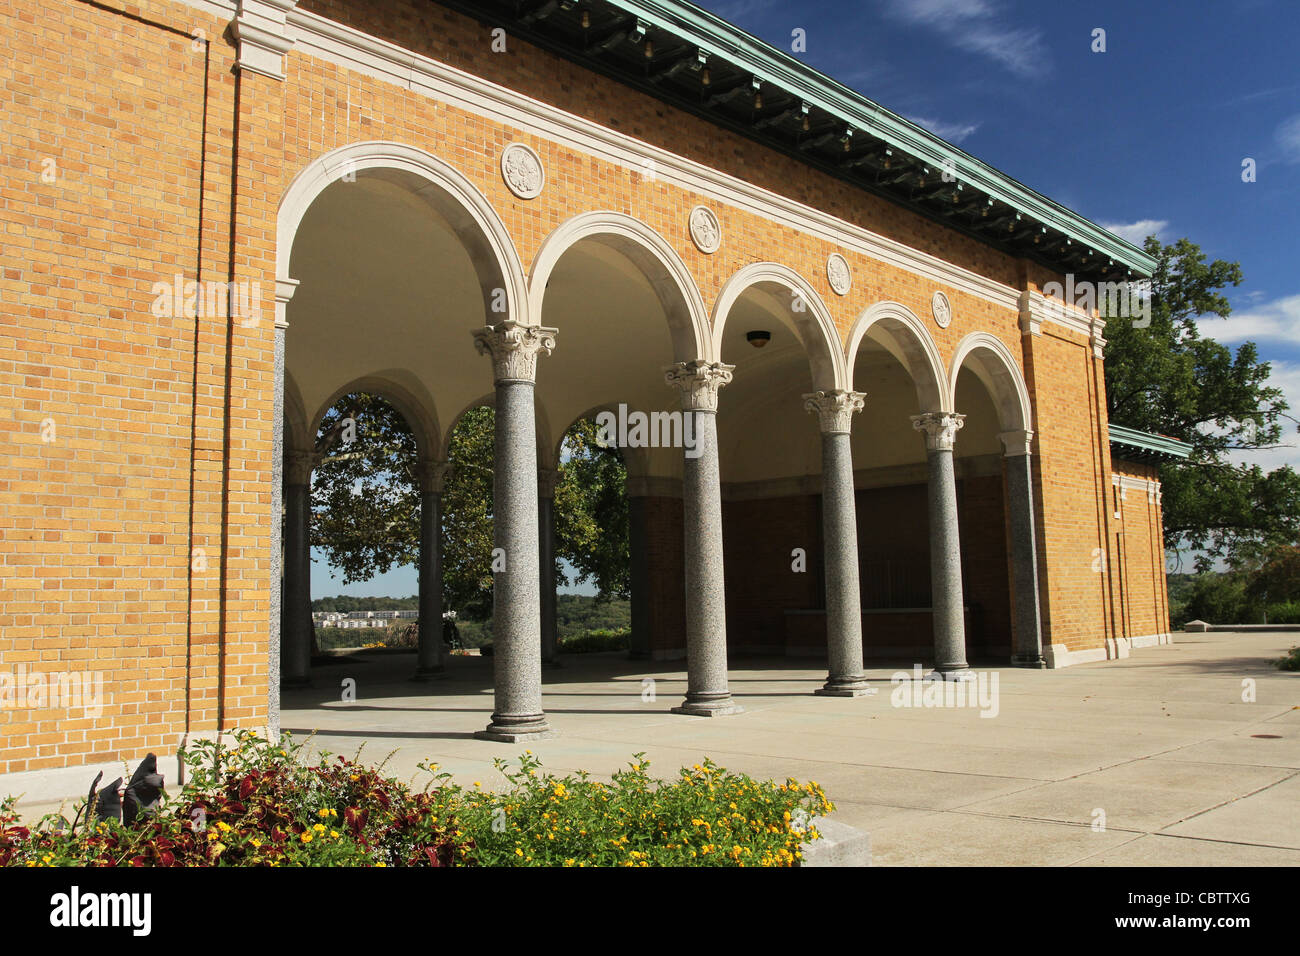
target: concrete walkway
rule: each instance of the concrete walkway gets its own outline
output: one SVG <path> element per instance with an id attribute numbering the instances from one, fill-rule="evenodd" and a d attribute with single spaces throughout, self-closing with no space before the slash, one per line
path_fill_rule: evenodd
<path id="1" fill-rule="evenodd" d="M 783 659 L 732 660 L 731 689 L 747 713 L 721 719 L 668 714 L 685 690 L 685 669 L 603 655 L 570 656 L 560 669 L 545 671 L 544 706 L 559 737 L 530 745 L 548 769 L 608 775 L 643 750 L 662 777 L 708 756 L 730 769 L 765 778 L 817 780 L 836 804 L 838 820 L 870 831 L 875 865 L 1131 865 L 1220 866 L 1300 865 L 1300 675 L 1279 671 L 1270 664 L 1296 642 L 1296 634 L 1179 634 L 1175 645 L 1135 651 L 1132 658 L 1050 671 L 999 669 L 997 716 L 981 717 L 979 708 L 895 707 L 890 677 L 911 664 L 870 670 L 880 692 L 870 698 L 844 699 L 812 696 L 825 679 L 824 664 Z M 517 754 L 525 747 L 477 740 L 471 735 L 486 725 L 492 707 L 490 658 L 453 658 L 448 678 L 431 684 L 409 683 L 413 655 L 366 656 L 315 669 L 316 689 L 285 694 L 283 727 L 301 736 L 318 729 L 312 747 L 352 755 L 363 742 L 368 763 L 390 756 L 387 768 L 402 778 L 418 777 L 416 762 L 431 758 L 465 784 L 503 785 L 491 760 Z M 356 680 L 356 703 L 339 701 L 344 678 Z M 1255 703 L 1243 702 L 1246 679 L 1254 681 Z"/>

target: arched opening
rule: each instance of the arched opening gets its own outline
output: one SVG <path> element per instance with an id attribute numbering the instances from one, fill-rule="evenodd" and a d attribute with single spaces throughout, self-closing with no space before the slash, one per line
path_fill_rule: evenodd
<path id="1" fill-rule="evenodd" d="M 826 575 L 821 491 L 823 456 L 818 416 L 805 409 L 807 395 L 820 391 L 832 392 L 844 388 L 845 370 L 839 335 L 828 309 L 804 278 L 786 267 L 768 262 L 745 267 L 724 286 L 714 309 L 714 348 L 723 361 L 735 366 L 734 378 L 719 398 L 718 422 L 729 643 L 733 653 L 823 655 L 826 651 Z"/>
<path id="2" fill-rule="evenodd" d="M 854 390 L 865 394 L 864 408 L 854 421 L 852 438 L 860 588 L 863 613 L 863 652 L 866 659 L 929 660 L 934 652 L 934 587 L 928 495 L 929 479 L 926 444 L 914 425 L 913 416 L 952 410 L 946 378 L 934 341 L 924 323 L 905 306 L 889 302 L 875 305 L 861 315 L 850 334 L 846 365 Z"/>
<path id="3" fill-rule="evenodd" d="M 310 474 L 317 430 L 349 393 L 382 394 L 409 428 L 419 461 L 418 491 L 422 512 L 436 510 L 430 495 L 441 494 L 439 466 L 445 441 L 438 412 L 466 408 L 481 397 L 491 374 L 474 350 L 471 330 L 527 313 L 527 295 L 521 267 L 506 230 L 481 194 L 464 177 L 431 155 L 411 147 L 382 142 L 353 144 L 322 156 L 297 175 L 281 203 L 278 225 L 277 334 L 283 338 L 285 501 L 290 502 L 292 478 Z M 287 618 L 280 649 L 281 671 L 290 682 L 305 679 L 309 652 L 302 647 L 303 628 L 290 629 Z M 284 613 L 302 605 L 301 593 L 287 593 L 297 557 L 286 547 Z M 420 552 L 435 554 L 439 520 L 420 520 Z M 419 672 L 436 670 L 440 649 L 422 640 Z M 439 587 L 424 587 L 420 603 L 425 615 L 441 605 Z M 420 563 L 420 576 L 441 579 L 432 559 Z M 286 540 L 302 531 L 286 521 Z"/>
<path id="4" fill-rule="evenodd" d="M 664 659 L 685 656 L 686 612 L 683 591 L 683 514 L 682 487 L 685 422 L 678 393 L 665 384 L 665 369 L 676 363 L 709 358 L 707 321 L 699 294 L 683 263 L 664 239 L 636 220 L 616 213 L 600 212 L 576 217 L 546 239 L 533 265 L 529 292 L 537 323 L 558 328 L 557 347 L 538 376 L 536 395 L 539 416 L 550 422 L 576 422 L 607 412 L 614 424 L 614 436 L 629 473 L 626 483 L 629 538 L 647 547 L 633 549 L 638 563 L 629 583 L 635 621 L 633 653 Z"/>

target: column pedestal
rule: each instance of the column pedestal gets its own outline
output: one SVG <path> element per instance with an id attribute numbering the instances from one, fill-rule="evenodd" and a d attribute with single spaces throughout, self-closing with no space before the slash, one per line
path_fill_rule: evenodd
<path id="1" fill-rule="evenodd" d="M 290 688 L 310 686 L 313 629 L 310 601 L 310 566 L 309 533 L 311 501 L 311 475 L 317 460 L 313 452 L 294 452 L 286 456 L 285 481 L 285 566 L 283 612 L 284 621 L 281 652 L 281 686 Z"/>

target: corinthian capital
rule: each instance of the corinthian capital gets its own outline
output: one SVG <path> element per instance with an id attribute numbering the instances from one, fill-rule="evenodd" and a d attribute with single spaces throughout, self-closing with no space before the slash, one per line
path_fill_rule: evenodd
<path id="1" fill-rule="evenodd" d="M 818 413 L 821 432 L 827 434 L 850 432 L 852 415 L 863 409 L 866 396 L 864 393 L 842 390 L 820 391 L 803 395 L 805 411 Z"/>
<path id="2" fill-rule="evenodd" d="M 508 318 L 496 326 L 486 326 L 473 332 L 475 346 L 480 354 L 490 354 L 492 358 L 495 382 L 535 382 L 537 355 L 552 353 L 558 329 L 538 326 L 526 326 Z"/>
<path id="3" fill-rule="evenodd" d="M 956 432 L 963 427 L 965 416 L 957 413 L 939 412 L 933 412 L 911 416 L 914 429 L 924 432 L 927 450 L 953 450 Z"/>
<path id="4" fill-rule="evenodd" d="M 735 366 L 701 361 L 679 363 L 665 368 L 665 382 L 681 391 L 682 410 L 717 411 L 718 389 L 732 381 Z"/>

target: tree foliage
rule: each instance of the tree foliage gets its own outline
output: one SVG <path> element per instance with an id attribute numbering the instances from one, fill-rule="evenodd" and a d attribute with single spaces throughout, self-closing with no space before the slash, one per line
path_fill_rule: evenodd
<path id="1" fill-rule="evenodd" d="M 1227 317 L 1232 309 L 1221 290 L 1242 281 L 1240 265 L 1219 260 L 1208 262 L 1198 246 L 1185 238 L 1166 246 L 1152 235 L 1144 246 L 1158 263 L 1153 276 L 1150 325 L 1137 324 L 1131 316 L 1107 317 L 1106 382 L 1109 418 L 1112 423 L 1176 438 L 1192 445 L 1191 459 L 1161 466 L 1166 549 L 1196 551 L 1197 568 L 1208 568 L 1217 559 L 1241 560 L 1279 542 L 1300 537 L 1300 478 L 1289 466 L 1270 472 L 1229 459 L 1233 451 L 1270 449 L 1282 444 L 1294 423 L 1280 389 L 1269 384 L 1270 364 L 1260 361 L 1254 342 L 1244 342 L 1234 352 L 1201 332 L 1198 322 L 1213 316 Z"/>
<path id="2" fill-rule="evenodd" d="M 321 423 L 316 449 L 321 458 L 313 479 L 312 546 L 323 550 L 330 565 L 341 572 L 345 583 L 363 581 L 396 568 L 419 563 L 420 507 L 417 441 L 407 421 L 385 398 L 371 393 L 354 393 L 338 401 Z M 626 472 L 618 451 L 598 446 L 594 422 L 578 422 L 567 434 L 556 487 L 556 579 L 559 586 L 590 579 L 604 599 L 629 597 L 628 511 L 624 488 Z M 448 466 L 442 494 L 443 607 L 467 619 L 486 619 L 492 609 L 494 410 L 477 406 L 464 414 L 450 433 Z M 576 571 L 571 582 L 558 559 L 568 561 Z"/>
<path id="3" fill-rule="evenodd" d="M 618 449 L 599 445 L 595 420 L 585 419 L 574 424 L 566 434 L 556 489 L 555 520 L 557 557 L 567 560 L 576 571 L 575 580 L 591 580 L 602 599 L 618 598 L 627 599 L 630 595 L 630 553 L 628 501 L 625 492 L 626 468 Z M 557 574 L 564 580 L 564 574 L 557 568 Z"/>

